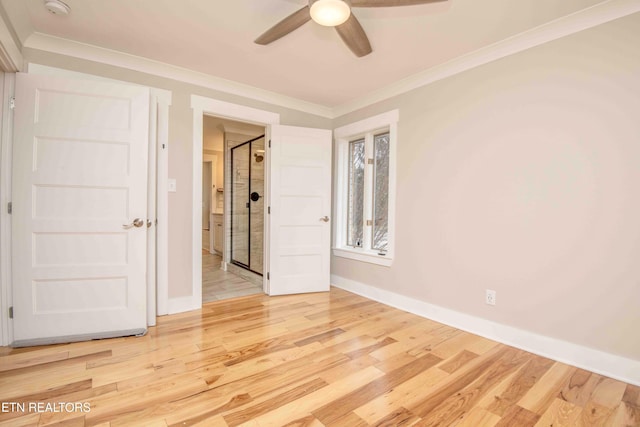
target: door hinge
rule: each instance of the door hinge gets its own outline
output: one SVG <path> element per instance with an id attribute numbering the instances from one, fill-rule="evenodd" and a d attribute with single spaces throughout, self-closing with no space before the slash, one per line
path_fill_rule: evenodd
<path id="1" fill-rule="evenodd" d="M 270 274 L 271 273 L 267 272 L 267 280 L 270 280 Z"/>
<path id="2" fill-rule="evenodd" d="M 368 158 L 367 160 L 367 164 L 374 164 L 374 159 L 372 158 Z"/>
<path id="3" fill-rule="evenodd" d="M 12 214 L 12 202 L 8 202 L 7 205 L 7 210 L 8 214 Z"/>
<path id="4" fill-rule="evenodd" d="M 268 210 L 268 214 L 272 213 L 271 212 L 271 209 L 269 205 Z"/>
<path id="5" fill-rule="evenodd" d="M 269 148 L 271 148 L 271 140 L 269 140 L 268 145 Z"/>
<path id="6" fill-rule="evenodd" d="M 371 220 L 366 220 L 366 226 L 371 226 L 373 225 L 373 221 Z"/>
<path id="7" fill-rule="evenodd" d="M 9 315 L 9 318 L 12 319 L 14 318 L 14 310 L 12 305 L 11 308 L 10 306 L 8 311 Z"/>
<path id="8" fill-rule="evenodd" d="M 11 97 L 9 101 L 9 107 L 11 110 L 15 109 L 15 97 Z"/>

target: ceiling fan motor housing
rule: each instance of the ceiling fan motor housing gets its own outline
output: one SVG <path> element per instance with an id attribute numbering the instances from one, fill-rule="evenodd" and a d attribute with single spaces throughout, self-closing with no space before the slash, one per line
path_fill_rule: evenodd
<path id="1" fill-rule="evenodd" d="M 439 2 L 448 0 L 308 0 L 308 5 L 291 14 L 266 31 L 254 41 L 258 44 L 266 45 L 285 36 L 311 20 L 321 25 L 334 27 L 340 37 L 350 50 L 358 57 L 362 57 L 371 53 L 372 49 L 367 36 L 356 16 L 350 13 L 354 3 L 356 8 L 377 7 L 388 7 L 418 5 Z"/>
<path id="2" fill-rule="evenodd" d="M 320 25 L 333 27 L 344 23 L 349 17 L 351 13 L 351 4 L 350 0 L 309 0 L 309 9 L 311 18 Z"/>

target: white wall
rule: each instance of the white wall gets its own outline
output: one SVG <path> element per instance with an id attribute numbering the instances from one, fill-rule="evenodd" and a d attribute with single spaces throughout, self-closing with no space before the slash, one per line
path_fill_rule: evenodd
<path id="1" fill-rule="evenodd" d="M 400 110 L 398 157 L 397 232 L 395 263 L 389 268 L 333 257 L 332 274 L 339 280 L 351 281 L 530 332 L 640 361 L 640 343 L 637 330 L 640 320 L 640 166 L 640 14 L 635 14 L 494 62 L 338 118 L 333 126 L 339 126 L 395 108 Z M 484 291 L 489 288 L 497 290 L 497 306 L 484 305 Z"/>

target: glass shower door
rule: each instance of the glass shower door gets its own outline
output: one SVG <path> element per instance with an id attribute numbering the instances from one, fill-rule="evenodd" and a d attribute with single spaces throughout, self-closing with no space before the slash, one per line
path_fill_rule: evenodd
<path id="1" fill-rule="evenodd" d="M 264 223 L 264 178 L 265 138 L 261 136 L 231 148 L 231 171 L 232 175 L 231 188 L 231 262 L 237 265 L 260 275 L 263 275 Z"/>

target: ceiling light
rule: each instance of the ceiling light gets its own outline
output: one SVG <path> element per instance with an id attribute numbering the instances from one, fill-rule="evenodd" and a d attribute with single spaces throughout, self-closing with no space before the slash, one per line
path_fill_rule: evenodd
<path id="1" fill-rule="evenodd" d="M 71 11 L 70 7 L 66 4 L 59 0 L 45 0 L 45 7 L 50 13 L 58 15 L 68 15 Z"/>
<path id="2" fill-rule="evenodd" d="M 317 0 L 311 4 L 310 12 L 311 18 L 317 23 L 324 26 L 336 26 L 345 22 L 349 17 L 351 12 L 349 4 L 342 0 Z"/>

